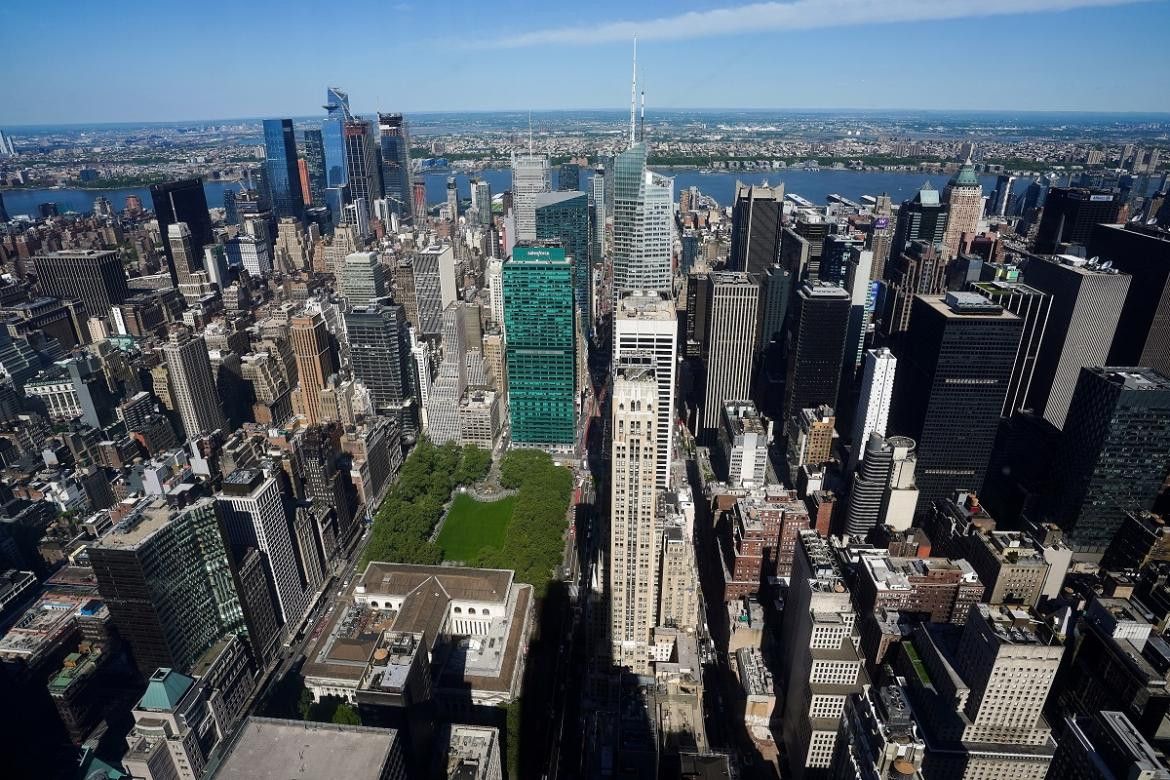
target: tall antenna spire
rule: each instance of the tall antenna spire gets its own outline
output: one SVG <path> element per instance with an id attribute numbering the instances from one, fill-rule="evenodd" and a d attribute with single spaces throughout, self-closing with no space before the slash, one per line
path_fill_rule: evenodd
<path id="1" fill-rule="evenodd" d="M 531 111 L 529 111 L 528 121 L 529 127 L 529 156 L 533 155 L 533 143 L 532 124 L 532 120 Z"/>
<path id="2" fill-rule="evenodd" d="M 639 133 L 639 140 L 643 142 L 645 141 L 644 131 L 645 113 L 645 93 L 643 89 L 641 92 L 641 111 Z"/>
<path id="3" fill-rule="evenodd" d="M 636 115 L 637 75 L 637 39 L 635 34 L 634 38 L 632 80 L 631 89 L 630 126 L 630 142 L 632 146 L 637 141 L 636 134 Z"/>

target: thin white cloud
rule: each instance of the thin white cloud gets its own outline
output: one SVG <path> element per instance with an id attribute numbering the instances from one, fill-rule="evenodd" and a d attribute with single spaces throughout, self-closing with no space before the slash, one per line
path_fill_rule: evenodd
<path id="1" fill-rule="evenodd" d="M 678 40 L 768 31 L 802 30 L 851 25 L 942 20 L 1028 13 L 1056 12 L 1082 8 L 1128 5 L 1149 0 L 794 0 L 790 2 L 762 2 L 638 21 L 617 21 L 588 26 L 571 26 L 531 31 L 487 42 L 488 46 L 510 48 L 543 45 L 584 45 L 631 40 L 635 34 L 641 40 Z"/>

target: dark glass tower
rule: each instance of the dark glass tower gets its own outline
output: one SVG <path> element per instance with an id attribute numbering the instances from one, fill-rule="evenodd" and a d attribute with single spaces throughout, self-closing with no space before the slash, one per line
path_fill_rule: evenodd
<path id="1" fill-rule="evenodd" d="M 383 187 L 386 198 L 390 201 L 389 208 L 402 217 L 409 218 L 413 216 L 411 185 L 411 172 L 410 143 L 408 125 L 402 114 L 396 113 L 378 113 L 379 137 Z"/>
<path id="2" fill-rule="evenodd" d="M 928 511 L 936 500 L 949 497 L 956 489 L 981 490 L 1022 335 L 1023 320 L 976 293 L 951 292 L 945 295 L 919 295 L 913 301 L 910 326 L 899 349 L 890 429 L 918 441 L 916 479 L 919 490 L 918 512 Z"/>
<path id="3" fill-rule="evenodd" d="M 1082 369 L 1070 407 L 1055 471 L 1059 481 L 1051 506 L 1050 518 L 1064 529 L 1069 544 L 1082 551 L 1101 552 L 1109 545 L 1128 511 L 1151 508 L 1170 467 L 1170 379 L 1149 368 L 1090 367 Z"/>
<path id="4" fill-rule="evenodd" d="M 342 187 L 348 183 L 348 170 L 344 126 L 351 117 L 347 93 L 336 87 L 329 87 L 327 91 L 327 97 L 324 106 L 328 116 L 323 120 L 321 129 L 324 149 L 325 179 L 327 188 Z M 335 212 L 335 223 L 340 218 Z"/>
<path id="5" fill-rule="evenodd" d="M 309 184 L 309 198 L 312 206 L 319 206 L 324 204 L 324 192 L 326 188 L 325 157 L 323 136 L 321 129 L 308 129 L 304 132 L 303 141 L 304 156 Z"/>
<path id="6" fill-rule="evenodd" d="M 174 262 L 169 244 L 166 240 L 169 226 L 179 222 L 186 223 L 191 233 L 192 253 L 202 259 L 204 247 L 214 243 L 214 239 L 206 196 L 201 179 L 196 178 L 151 185 L 150 192 L 160 234 L 164 240 L 163 247 L 172 278 L 176 278 Z"/>
<path id="7" fill-rule="evenodd" d="M 576 191 L 580 189 L 580 176 L 581 170 L 579 164 L 567 162 L 560 165 L 558 169 L 558 191 Z"/>
<path id="8" fill-rule="evenodd" d="M 1101 223 L 1116 223 L 1121 203 L 1112 191 L 1081 188 L 1066 188 L 1054 187 L 1048 193 L 1039 225 L 1034 248 L 1038 254 L 1055 254 L 1061 244 L 1087 244 L 1094 226 Z"/>
<path id="9" fill-rule="evenodd" d="M 899 211 L 890 253 L 891 257 L 898 257 L 912 240 L 922 240 L 933 246 L 941 244 L 945 235 L 947 223 L 947 205 L 940 200 L 939 193 L 927 182 L 912 198 L 903 202 Z"/>
<path id="10" fill-rule="evenodd" d="M 789 313 L 790 321 L 787 345 L 787 369 L 785 391 L 784 424 L 790 426 L 793 417 L 803 409 L 825 405 L 836 407 L 845 349 L 851 302 L 851 296 L 843 289 L 827 282 L 804 282 L 798 292 Z"/>
<path id="11" fill-rule="evenodd" d="M 1019 351 L 1003 407 L 1002 416 L 1009 417 L 1015 412 L 1026 408 L 1026 402 L 1035 371 L 1038 357 L 1044 338 L 1052 302 L 1053 295 L 1020 282 L 996 280 L 974 283 L 973 289 L 1024 320 L 1024 328 Z"/>
<path id="12" fill-rule="evenodd" d="M 271 119 L 263 121 L 266 157 L 266 170 L 272 208 L 277 219 L 288 217 L 300 219 L 303 214 L 304 197 L 301 190 L 294 130 L 292 121 L 288 119 Z"/>
<path id="13" fill-rule="evenodd" d="M 1132 280 L 1122 307 L 1108 361 L 1115 365 L 1138 365 L 1149 366 L 1170 377 L 1170 230 L 1152 226 L 1141 226 L 1130 223 L 1124 226 L 1108 224 L 1098 225 L 1092 230 L 1087 254 L 1131 276 Z"/>
<path id="14" fill-rule="evenodd" d="M 591 330 L 590 281 L 588 203 L 588 195 L 582 191 L 538 193 L 534 199 L 537 241 L 558 241 L 573 264 L 574 298 L 582 332 L 588 334 Z"/>
<path id="15" fill-rule="evenodd" d="M 733 212 L 732 241 L 728 270 L 745 271 L 762 276 L 769 267 L 778 262 L 781 240 L 784 190 L 782 185 L 776 187 L 756 186 L 737 184 L 736 197 Z"/>
<path id="16" fill-rule="evenodd" d="M 124 302 L 130 294 L 124 271 L 117 252 L 85 249 L 51 252 L 34 256 L 33 263 L 37 276 L 37 285 L 42 294 L 63 299 L 76 298 L 82 300 L 90 316 L 108 316 L 112 305 Z"/>
<path id="17" fill-rule="evenodd" d="M 365 385 L 377 410 L 394 414 L 411 399 L 410 345 L 408 327 L 403 306 L 386 302 L 355 309 L 345 314 L 346 331 L 349 343 L 351 364 L 354 376 Z"/>

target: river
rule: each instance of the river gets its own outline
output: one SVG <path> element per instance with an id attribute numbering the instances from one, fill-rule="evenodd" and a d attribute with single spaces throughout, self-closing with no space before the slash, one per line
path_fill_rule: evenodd
<path id="1" fill-rule="evenodd" d="M 696 169 L 664 169 L 658 172 L 674 177 L 676 201 L 680 190 L 693 186 L 723 205 L 731 205 L 737 181 L 753 184 L 784 184 L 786 192 L 802 196 L 816 204 L 824 204 L 827 195 L 835 193 L 856 201 L 863 195 L 889 194 L 896 203 L 910 197 L 927 180 L 940 190 L 945 186 L 947 176 L 912 173 L 870 172 L 826 169 L 818 171 L 795 170 L 763 172 L 701 172 Z M 62 213 L 91 211 L 94 200 L 100 196 L 109 199 L 117 210 L 123 209 L 127 195 L 138 195 L 146 208 L 152 207 L 148 187 L 103 190 L 61 189 L 13 189 L 0 192 L 9 215 L 35 214 L 40 203 L 55 202 Z M 473 174 L 455 173 L 461 199 L 470 199 L 468 180 L 473 175 L 488 180 L 495 194 L 510 188 L 511 178 L 509 169 L 487 169 Z M 447 173 L 426 173 L 427 201 L 432 204 L 445 202 Z M 222 207 L 224 190 L 240 190 L 241 182 L 206 181 L 204 185 L 209 207 Z M 985 193 L 990 194 L 995 184 L 995 176 L 981 176 Z M 1016 187 L 1026 186 L 1028 180 L 1017 181 Z"/>

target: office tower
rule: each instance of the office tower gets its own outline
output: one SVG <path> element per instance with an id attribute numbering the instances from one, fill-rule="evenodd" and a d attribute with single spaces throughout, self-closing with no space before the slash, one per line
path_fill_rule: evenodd
<path id="1" fill-rule="evenodd" d="M 904 679 L 895 678 L 880 687 L 867 685 L 863 692 L 849 695 L 846 701 L 829 776 L 832 780 L 914 780 L 918 778 L 927 750 L 916 716 L 910 705 Z"/>
<path id="2" fill-rule="evenodd" d="M 530 154 L 514 156 L 512 162 L 512 201 L 515 220 L 515 240 L 522 242 L 536 240 L 535 199 L 537 194 L 551 191 L 548 157 L 542 155 Z"/>
<path id="3" fill-rule="evenodd" d="M 51 252 L 35 255 L 32 259 L 37 276 L 37 286 L 43 295 L 64 299 L 79 298 L 91 316 L 108 317 L 111 306 L 124 302 L 130 295 L 124 271 L 117 252 L 86 249 Z"/>
<path id="4" fill-rule="evenodd" d="M 373 124 L 368 120 L 357 117 L 352 117 L 343 122 L 342 132 L 345 149 L 347 168 L 347 183 L 351 202 L 364 201 L 367 209 L 374 200 L 381 197 L 381 174 L 377 161 L 378 155 Z"/>
<path id="5" fill-rule="evenodd" d="M 684 343 L 684 355 L 689 360 L 707 357 L 707 349 L 708 323 L 710 318 L 710 304 L 711 282 L 709 274 L 704 271 L 694 271 L 687 276 L 686 309 Z"/>
<path id="6" fill-rule="evenodd" d="M 655 439 L 657 448 L 655 467 L 658 488 L 664 490 L 669 487 L 670 468 L 673 440 L 675 394 L 677 371 L 677 323 L 675 305 L 656 293 L 626 293 L 617 304 L 614 323 L 613 340 L 614 346 L 613 363 L 615 367 L 625 364 L 650 365 L 658 385 L 657 407 L 660 411 Z"/>
<path id="7" fill-rule="evenodd" d="M 890 336 L 903 332 L 909 327 L 912 306 L 916 295 L 939 295 L 946 291 L 946 263 L 936 244 L 916 240 L 911 242 L 898 255 L 891 257 L 885 268 L 886 278 L 883 294 L 883 316 L 885 333 Z"/>
<path id="8" fill-rule="evenodd" d="M 409 219 L 415 216 L 413 205 L 411 181 L 412 170 L 408 122 L 401 113 L 378 113 L 378 122 L 382 181 L 384 190 L 384 195 L 390 202 L 390 209 L 401 217 Z"/>
<path id="9" fill-rule="evenodd" d="M 337 188 L 348 184 L 349 169 L 347 161 L 347 152 L 344 128 L 346 122 L 352 118 L 349 107 L 348 94 L 337 87 L 328 87 L 324 106 L 328 114 L 323 121 L 321 129 L 324 146 L 325 178 L 326 188 Z M 336 221 L 338 212 L 334 211 Z"/>
<path id="10" fill-rule="evenodd" d="M 411 343 L 403 306 L 382 301 L 366 307 L 352 310 L 344 315 L 346 333 L 349 345 L 350 362 L 354 378 L 365 384 L 377 413 L 396 415 L 409 404 L 412 394 Z"/>
<path id="11" fill-rule="evenodd" d="M 984 210 L 982 187 L 969 157 L 949 181 L 943 194 L 947 212 L 946 227 L 943 238 L 944 254 L 948 259 L 966 252 L 977 231 L 978 225 Z"/>
<path id="12" fill-rule="evenodd" d="M 202 257 L 205 246 L 215 243 L 205 192 L 201 178 L 196 178 L 151 185 L 149 189 L 160 235 L 169 236 L 169 225 L 181 222 L 186 223 L 191 233 L 192 249 L 196 257 Z M 168 268 L 173 270 L 174 264 L 169 244 L 164 244 Z"/>
<path id="13" fill-rule="evenodd" d="M 1117 222 L 1121 204 L 1112 190 L 1082 188 L 1052 187 L 1046 196 L 1033 250 L 1039 254 L 1055 254 L 1060 252 L 1062 245 L 1071 244 L 1086 245 L 1095 226 L 1102 223 L 1113 224 Z"/>
<path id="14" fill-rule="evenodd" d="M 471 194 L 473 205 L 477 211 L 481 226 L 491 226 L 493 218 L 491 184 L 485 179 L 474 179 L 471 186 Z"/>
<path id="15" fill-rule="evenodd" d="M 1068 411 L 1064 440 L 1057 457 L 1057 484 L 1049 516 L 1064 529 L 1071 547 L 1092 552 L 1104 551 L 1124 521 L 1126 510 L 1151 509 L 1170 467 L 1170 379 L 1152 369 L 1144 368 L 1082 368 Z"/>
<path id="16" fill-rule="evenodd" d="M 446 201 L 448 213 L 448 218 L 453 222 L 458 223 L 459 215 L 460 214 L 458 193 L 456 180 L 454 176 L 448 176 L 446 184 Z"/>
<path id="17" fill-rule="evenodd" d="M 233 580 L 228 552 L 221 533 L 214 500 L 204 497 L 182 511 L 174 509 L 161 500 L 138 505 L 87 550 L 100 593 L 120 634 L 129 646 L 139 671 L 146 677 L 159 667 L 186 669 L 225 634 L 245 630 L 242 606 Z"/>
<path id="18" fill-rule="evenodd" d="M 662 410 L 658 407 L 658 384 L 651 368 L 617 366 L 612 400 L 611 505 L 609 570 L 612 658 L 615 666 L 625 667 L 637 675 L 650 672 L 651 631 L 657 626 L 659 522 L 655 465 L 657 446 L 658 417 Z"/>
<path id="19" fill-rule="evenodd" d="M 279 616 L 287 631 L 295 631 L 308 605 L 309 597 L 295 552 L 291 528 L 277 480 L 260 469 L 238 469 L 223 479 L 222 492 L 216 497 L 216 506 L 221 516 L 226 537 L 235 548 L 256 548 L 261 554 L 275 598 Z"/>
<path id="20" fill-rule="evenodd" d="M 441 320 L 442 342 L 442 354 L 436 377 L 430 388 L 426 405 L 426 432 L 433 444 L 442 445 L 451 442 L 460 443 L 460 423 L 459 406 L 467 386 L 467 370 L 466 366 L 467 338 L 460 304 L 452 304 L 444 310 Z"/>
<path id="21" fill-rule="evenodd" d="M 820 278 L 820 269 L 825 240 L 833 226 L 827 221 L 821 212 L 809 209 L 798 210 L 792 220 L 792 227 L 786 229 L 781 248 L 783 259 L 790 248 L 784 244 L 799 242 L 800 249 L 796 250 L 801 257 L 802 267 L 799 276 L 802 282 L 805 278 L 813 280 Z M 782 265 L 795 269 L 795 265 L 791 257 L 781 260 Z"/>
<path id="22" fill-rule="evenodd" d="M 1069 406 L 1082 367 L 1106 365 L 1127 293 L 1132 283 L 1130 276 L 1076 258 L 1063 256 L 1055 258 L 1030 258 L 1023 275 L 1027 284 L 1051 296 L 1048 321 L 1036 360 L 1034 372 L 1026 405 L 1058 428 L 1063 428 Z"/>
<path id="23" fill-rule="evenodd" d="M 263 131 L 265 144 L 267 181 L 269 187 L 271 206 L 277 218 L 290 217 L 299 219 L 303 216 L 304 194 L 301 192 L 294 127 L 291 119 L 272 119 L 263 121 Z"/>
<path id="24" fill-rule="evenodd" d="M 6 210 L 4 205 L 2 193 L 0 193 L 0 224 L 8 222 L 10 220 L 10 216 Z"/>
<path id="25" fill-rule="evenodd" d="M 416 254 L 413 260 L 413 272 L 419 320 L 418 325 L 420 332 L 424 337 L 434 339 L 440 335 L 440 319 L 443 310 L 457 299 L 455 288 L 454 249 L 449 246 L 431 246 Z"/>
<path id="26" fill-rule="evenodd" d="M 947 235 L 947 205 L 940 200 L 939 193 L 927 182 L 912 198 L 903 202 L 898 212 L 896 225 L 890 251 L 890 257 L 898 257 L 911 241 L 920 240 L 933 247 L 942 243 Z"/>
<path id="27" fill-rule="evenodd" d="M 600 262 L 604 256 L 607 213 L 607 204 L 605 195 L 607 183 L 606 170 L 603 165 L 598 165 L 589 181 L 590 223 L 592 248 L 591 261 Z"/>
<path id="28" fill-rule="evenodd" d="M 670 521 L 678 518 L 677 514 L 662 525 L 661 534 L 662 545 L 660 555 L 661 562 L 658 579 L 659 600 L 657 621 L 660 626 L 683 631 L 694 632 L 698 625 L 700 580 L 697 566 L 693 539 L 688 536 L 686 526 L 682 523 Z"/>
<path id="29" fill-rule="evenodd" d="M 579 164 L 571 162 L 564 162 L 558 168 L 558 178 L 557 191 L 576 191 L 580 189 L 580 178 L 581 168 Z"/>
<path id="30" fill-rule="evenodd" d="M 782 229 L 784 190 L 783 183 L 775 187 L 746 185 L 737 182 L 735 201 L 733 209 L 732 242 L 727 266 L 729 270 L 744 271 L 762 276 L 772 265 L 778 262 Z"/>
<path id="31" fill-rule="evenodd" d="M 1009 211 L 1009 204 L 1012 199 L 1011 189 L 1016 178 L 1014 175 L 1005 173 L 997 176 L 996 187 L 988 207 L 988 210 L 991 214 L 1002 217 L 1007 215 Z"/>
<path id="32" fill-rule="evenodd" d="M 878 280 L 884 278 L 884 271 L 885 265 L 890 255 L 894 230 L 892 222 L 893 212 L 892 203 L 888 194 L 884 193 L 876 197 L 874 206 L 872 207 L 873 219 L 869 227 L 867 239 L 867 248 L 874 252 L 873 266 L 871 270 L 871 279 Z"/>
<path id="33" fill-rule="evenodd" d="M 0 157 L 8 157 L 15 156 L 16 154 L 15 148 L 11 137 L 7 136 L 0 130 Z"/>
<path id="34" fill-rule="evenodd" d="M 917 481 L 920 489 L 919 511 L 925 511 L 938 499 L 945 498 L 958 489 L 980 491 L 982 485 L 1021 338 L 1024 321 L 978 294 L 953 292 L 943 296 L 917 296 L 914 301 L 909 330 L 900 352 L 892 413 L 892 430 L 915 439 L 918 445 Z"/>
<path id="35" fill-rule="evenodd" d="M 588 334 L 592 331 L 591 304 L 591 265 L 589 261 L 588 198 L 584 191 L 561 192 L 541 193 L 534 198 L 536 238 L 541 241 L 555 241 L 561 244 L 572 264 L 574 283 L 574 296 L 582 334 Z"/>
<path id="36" fill-rule="evenodd" d="M 322 420 L 321 391 L 327 384 L 329 377 L 337 371 L 337 364 L 326 323 L 320 312 L 307 312 L 289 319 L 289 339 L 295 360 L 298 379 L 298 386 L 293 399 L 294 412 L 305 418 L 308 425 L 314 425 Z"/>
<path id="37" fill-rule="evenodd" d="M 714 442 L 719 424 L 722 407 L 726 401 L 748 397 L 757 328 L 756 324 L 759 301 L 759 286 L 753 277 L 743 272 L 721 272 L 709 273 L 710 295 L 706 333 L 706 378 L 702 414 L 699 424 L 700 439 L 709 444 Z"/>
<path id="38" fill-rule="evenodd" d="M 512 442 L 521 446 L 533 446 L 568 451 L 574 446 L 576 434 L 575 398 L 576 386 L 576 364 L 572 267 L 562 247 L 517 246 L 503 267 L 507 386 Z"/>
<path id="39" fill-rule="evenodd" d="M 303 481 L 304 497 L 313 503 L 319 518 L 323 518 L 331 512 L 336 519 L 337 527 L 334 539 L 324 545 L 327 559 L 332 559 L 334 545 L 341 547 L 349 540 L 354 528 L 357 497 L 347 469 L 340 466 L 342 462 L 341 438 L 343 430 L 339 422 L 327 425 L 309 425 L 294 439 L 297 473 Z"/>
<path id="40" fill-rule="evenodd" d="M 168 341 L 162 348 L 168 374 L 171 397 L 177 407 L 186 437 L 190 439 L 218 430 L 225 430 L 227 426 L 213 376 L 207 346 L 202 336 L 192 334 L 191 330 L 184 325 L 173 324 L 170 329 Z"/>
<path id="41" fill-rule="evenodd" d="M 850 251 L 842 287 L 850 294 L 850 305 L 846 336 L 846 345 L 842 368 L 843 393 L 852 393 L 862 364 L 866 342 L 872 331 L 872 324 L 876 306 L 877 285 L 870 279 L 873 257 L 872 251 L 853 246 Z"/>
<path id="42" fill-rule="evenodd" d="M 1170 231 L 1149 226 L 1130 225 L 1100 225 L 1094 228 L 1089 241 L 1088 254 L 1132 277 L 1107 361 L 1112 365 L 1139 365 L 1151 367 L 1166 375 L 1170 375 L 1170 301 Z"/>
<path id="43" fill-rule="evenodd" d="M 313 206 L 324 205 L 324 194 L 327 184 L 324 144 L 321 129 L 306 129 L 303 136 L 304 158 L 307 170 L 309 185 L 308 199 Z"/>
<path id="44" fill-rule="evenodd" d="M 503 329 L 504 321 L 503 261 L 498 259 L 492 259 L 487 262 L 486 281 L 488 289 L 491 315 L 491 321 L 499 327 Z"/>
<path id="45" fill-rule="evenodd" d="M 809 472 L 822 470 L 832 457 L 835 428 L 835 412 L 832 406 L 822 405 L 815 408 L 804 408 L 796 411 L 788 420 L 787 431 L 787 460 L 789 471 L 789 484 L 799 484 L 798 477 L 802 469 Z"/>
<path id="46" fill-rule="evenodd" d="M 851 301 L 849 293 L 837 286 L 819 281 L 806 281 L 797 294 L 790 312 L 784 411 L 784 426 L 789 429 L 793 417 L 803 409 L 836 405 L 846 345 L 846 337 Z"/>
<path id="47" fill-rule="evenodd" d="M 896 356 L 886 347 L 866 351 L 859 398 L 852 428 L 849 471 L 853 470 L 859 460 L 864 459 L 870 434 L 875 433 L 884 438 L 886 433 L 898 361 Z"/>
<path id="48" fill-rule="evenodd" d="M 853 641 L 856 616 L 845 581 L 828 543 L 811 529 L 798 532 L 790 588 L 784 611 L 780 668 L 788 671 L 784 708 L 782 736 L 792 777 L 799 779 L 822 775 L 832 763 L 846 699 L 850 693 L 861 693 L 867 680 Z"/>
<path id="49" fill-rule="evenodd" d="M 639 142 L 616 156 L 614 174 L 613 244 L 613 294 L 615 303 L 622 292 L 638 290 L 672 293 L 673 180 L 646 169 L 647 149 L 645 143 Z"/>
<path id="50" fill-rule="evenodd" d="M 866 439 L 855 444 L 855 449 L 863 450 L 862 457 L 853 472 L 844 527 L 844 532 L 863 540 L 869 532 L 882 523 L 884 503 L 889 489 L 893 466 L 894 448 L 879 431 L 873 431 Z"/>
<path id="51" fill-rule="evenodd" d="M 174 262 L 172 269 L 174 275 L 172 281 L 177 288 L 191 284 L 193 275 L 202 269 L 202 255 L 195 254 L 190 231 L 185 222 L 178 222 L 169 226 L 167 237 L 171 255 Z"/>
<path id="52" fill-rule="evenodd" d="M 760 332 L 757 341 L 757 351 L 764 352 L 770 344 L 781 337 L 794 285 L 794 276 L 790 271 L 778 264 L 772 264 L 765 269 L 761 282 L 761 299 Z"/>
<path id="53" fill-rule="evenodd" d="M 759 413 L 753 402 L 744 400 L 730 400 L 723 404 L 721 412 L 721 424 L 718 436 L 718 450 L 725 473 L 721 475 L 730 487 L 745 489 L 761 488 L 765 485 L 768 463 L 768 448 L 771 437 L 771 426 Z"/>
<path id="54" fill-rule="evenodd" d="M 817 279 L 849 289 L 847 280 L 853 255 L 855 250 L 859 251 L 864 249 L 864 240 L 852 234 L 831 234 L 824 237 L 822 244 L 821 258 Z M 869 268 L 865 270 L 868 275 Z"/>
<path id="55" fill-rule="evenodd" d="M 1074 778 L 1086 780 L 1170 780 L 1170 771 L 1159 755 L 1122 711 L 1102 711 L 1078 717 L 1066 716 L 1064 732 L 1052 760 L 1048 778 Z"/>
<path id="56" fill-rule="evenodd" d="M 389 291 L 385 277 L 385 270 L 378 252 L 354 252 L 346 256 L 341 270 L 340 287 L 348 307 L 353 308 L 369 306 L 378 299 L 386 297 Z"/>
<path id="57" fill-rule="evenodd" d="M 995 280 L 971 284 L 971 289 L 1021 318 L 1024 324 L 1020 347 L 1009 383 L 1001 416 L 1010 417 L 1014 412 L 1028 408 L 1027 401 L 1043 345 L 1054 297 L 1049 293 L 1019 281 Z"/>

